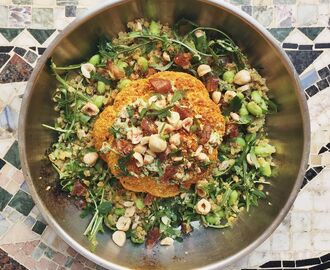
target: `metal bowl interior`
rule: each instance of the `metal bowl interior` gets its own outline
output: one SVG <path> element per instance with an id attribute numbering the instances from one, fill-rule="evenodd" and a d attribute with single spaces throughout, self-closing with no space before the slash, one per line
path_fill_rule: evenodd
<path id="1" fill-rule="evenodd" d="M 186 269 L 195 268 L 218 269 L 245 255 L 266 239 L 279 224 L 288 212 L 300 188 L 309 152 L 309 119 L 306 102 L 300 89 L 298 79 L 288 59 L 268 33 L 259 24 L 239 10 L 219 1 L 185 0 L 128 0 L 126 1 L 110 1 L 74 22 L 59 35 L 46 51 L 38 63 L 27 86 L 20 115 L 19 138 L 22 166 L 31 192 L 39 208 L 44 216 L 62 238 L 75 249 L 90 259 L 103 266 L 112 269 L 132 268 L 137 269 Z M 51 96 L 57 82 L 49 69 L 49 59 L 53 58 L 58 65 L 64 65 L 82 61 L 95 52 L 98 38 L 103 35 L 111 37 L 124 30 L 127 22 L 133 19 L 142 17 L 155 19 L 171 24 L 181 18 L 185 17 L 205 26 L 212 26 L 226 31 L 243 49 L 252 65 L 259 68 L 262 75 L 266 77 L 272 94 L 280 105 L 279 113 L 269 116 L 267 123 L 268 134 L 278 149 L 276 157 L 279 165 L 279 174 L 272 180 L 272 184 L 269 188 L 269 198 L 248 213 L 241 214 L 237 223 L 232 229 L 223 230 L 205 229 L 197 229 L 181 243 L 175 243 L 173 247 L 159 248 L 150 251 L 141 246 L 127 244 L 122 248 L 117 247 L 111 240 L 111 232 L 99 236 L 99 245 L 95 253 L 90 253 L 88 240 L 82 235 L 88 220 L 80 218 L 76 207 L 60 199 L 55 192 L 45 192 L 45 187 L 56 180 L 55 174 L 50 174 L 48 178 L 39 179 L 45 151 L 51 144 L 56 135 L 41 127 L 41 123 L 52 124 L 55 116 Z"/>

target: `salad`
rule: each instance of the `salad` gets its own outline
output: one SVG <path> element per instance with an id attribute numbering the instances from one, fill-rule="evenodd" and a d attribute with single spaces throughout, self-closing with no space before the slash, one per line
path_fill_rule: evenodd
<path id="1" fill-rule="evenodd" d="M 277 111 L 276 105 L 269 96 L 266 80 L 249 64 L 247 58 L 227 34 L 215 28 L 199 26 L 188 20 L 180 20 L 173 27 L 154 21 L 138 19 L 127 24 L 127 32 L 122 32 L 114 39 L 100 38 L 97 53 L 82 63 L 61 67 L 52 61 L 51 68 L 59 83 L 53 94 L 54 108 L 58 115 L 54 125 L 42 125 L 59 135 L 48 151 L 48 158 L 56 171 L 61 188 L 69 196 L 75 199 L 81 210 L 81 218 L 91 218 L 84 234 L 90 240 L 92 252 L 97 246 L 98 233 L 107 233 L 106 228 L 111 230 L 114 243 L 122 247 L 128 239 L 135 244 L 145 244 L 148 249 L 159 243 L 163 245 L 173 245 L 174 241 L 182 241 L 198 226 L 221 229 L 233 226 L 241 211 L 250 211 L 251 207 L 258 206 L 258 201 L 267 197 L 264 187 L 270 184 L 271 178 L 277 171 L 273 156 L 276 150 L 269 140 L 265 128 L 266 115 Z"/>

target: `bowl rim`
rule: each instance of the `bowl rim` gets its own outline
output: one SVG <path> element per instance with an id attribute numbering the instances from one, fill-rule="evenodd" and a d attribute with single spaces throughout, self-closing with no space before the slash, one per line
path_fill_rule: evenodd
<path id="1" fill-rule="evenodd" d="M 258 22 L 239 8 L 220 0 L 199 0 L 198 1 L 215 6 L 217 8 L 223 9 L 244 21 L 252 28 L 260 34 L 279 55 L 284 65 L 295 83 L 294 90 L 299 104 L 299 108 L 302 116 L 303 134 L 303 150 L 298 174 L 293 188 L 286 203 L 268 228 L 257 238 L 247 246 L 235 254 L 224 259 L 204 266 L 200 268 L 205 270 L 218 269 L 228 265 L 249 254 L 269 237 L 280 224 L 290 210 L 303 182 L 305 171 L 307 167 L 310 148 L 310 120 L 307 103 L 299 78 L 289 58 L 272 35 Z M 50 44 L 38 61 L 33 71 L 27 84 L 23 98 L 19 116 L 18 141 L 20 146 L 19 151 L 22 168 L 31 195 L 38 208 L 47 222 L 63 240 L 78 252 L 89 259 L 102 266 L 114 270 L 126 268 L 117 264 L 113 263 L 98 256 L 85 248 L 70 236 L 56 221 L 38 195 L 33 183 L 29 170 L 27 158 L 25 150 L 26 146 L 25 136 L 27 112 L 32 95 L 32 89 L 36 80 L 39 76 L 48 59 L 54 50 L 61 41 L 78 27 L 95 16 L 110 8 L 132 1 L 133 0 L 110 0 L 105 3 L 102 3 L 89 10 L 85 15 L 77 18 L 61 31 Z"/>

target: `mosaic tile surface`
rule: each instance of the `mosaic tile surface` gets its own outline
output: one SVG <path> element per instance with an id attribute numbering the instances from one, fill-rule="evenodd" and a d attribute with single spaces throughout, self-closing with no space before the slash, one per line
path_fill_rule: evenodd
<path id="1" fill-rule="evenodd" d="M 232 4 L 236 5 L 263 24 L 278 41 L 289 56 L 300 77 L 310 111 L 312 136 L 311 153 L 302 188 L 289 214 L 269 239 L 248 256 L 226 269 L 330 269 L 330 178 L 330 17 L 330 0 L 229 0 Z M 22 173 L 18 153 L 17 132 L 18 118 L 22 97 L 28 79 L 38 58 L 57 34 L 76 17 L 84 13 L 88 9 L 103 0 L 0 0 L 0 269 L 26 269 L 35 270 L 58 269 L 103 269 L 86 259 L 75 251 L 56 235 L 52 228 L 48 226 L 31 198 Z"/>

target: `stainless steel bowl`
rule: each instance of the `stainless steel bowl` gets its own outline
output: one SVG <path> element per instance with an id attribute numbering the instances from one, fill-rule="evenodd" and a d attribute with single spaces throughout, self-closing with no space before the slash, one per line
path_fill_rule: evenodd
<path id="1" fill-rule="evenodd" d="M 296 74 L 287 57 L 267 31 L 243 12 L 221 1 L 193 0 L 128 0 L 124 1 L 110 1 L 73 22 L 53 41 L 39 61 L 28 84 L 21 109 L 19 131 L 20 154 L 23 171 L 26 177 L 30 191 L 41 212 L 48 222 L 65 241 L 84 256 L 105 267 L 112 269 L 132 268 L 137 269 L 189 269 L 194 268 L 219 269 L 249 253 L 266 239 L 281 222 L 289 210 L 300 188 L 307 162 L 310 142 L 309 117 L 305 99 Z M 41 166 L 45 151 L 55 138 L 49 131 L 41 127 L 42 123 L 52 124 L 55 117 L 51 98 L 56 82 L 49 69 L 49 59 L 53 57 L 57 64 L 64 65 L 81 61 L 96 51 L 97 40 L 100 35 L 113 36 L 124 30 L 127 22 L 140 17 L 156 19 L 170 24 L 183 17 L 196 21 L 200 25 L 217 27 L 226 31 L 244 50 L 253 66 L 262 68 L 261 73 L 267 80 L 272 94 L 280 104 L 280 112 L 269 117 L 267 123 L 269 135 L 278 150 L 276 157 L 279 164 L 279 175 L 273 179 L 269 192 L 269 200 L 261 202 L 259 208 L 253 208 L 251 212 L 241 214 L 237 223 L 232 229 L 222 230 L 205 229 L 197 230 L 182 243 L 175 243 L 174 247 L 162 248 L 149 251 L 142 246 L 127 244 L 121 249 L 111 242 L 111 234 L 107 232 L 99 237 L 100 244 L 94 254 L 88 250 L 88 240 L 82 235 L 88 221 L 79 217 L 79 210 L 53 192 L 46 192 L 44 187 L 55 181 L 55 174 L 51 173 L 46 177 L 39 179 L 41 170 L 48 172 Z"/>

